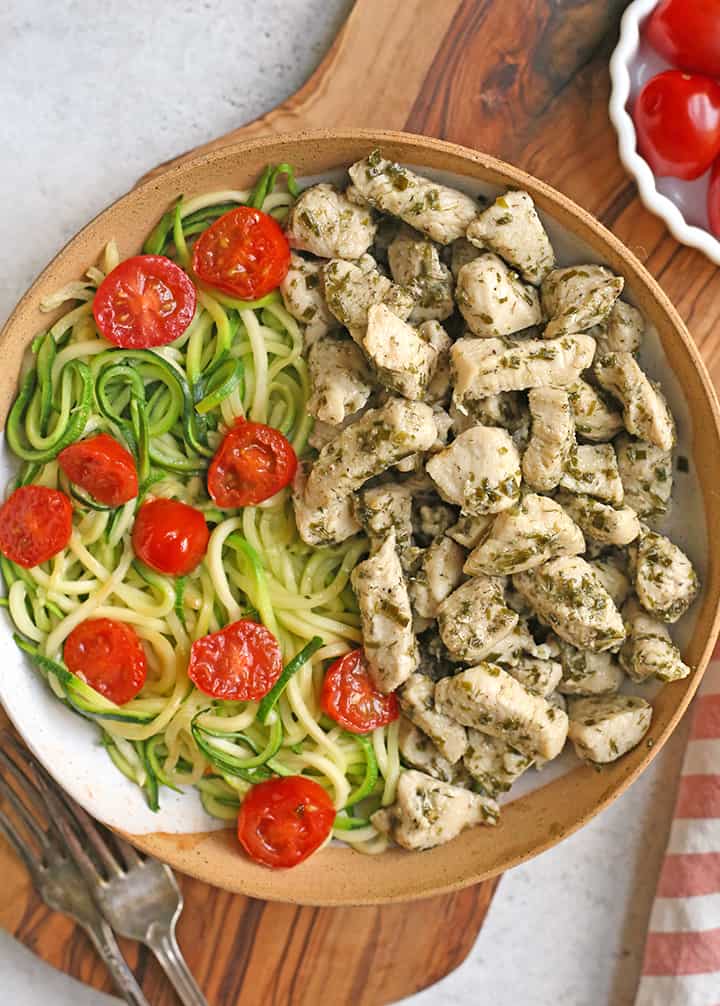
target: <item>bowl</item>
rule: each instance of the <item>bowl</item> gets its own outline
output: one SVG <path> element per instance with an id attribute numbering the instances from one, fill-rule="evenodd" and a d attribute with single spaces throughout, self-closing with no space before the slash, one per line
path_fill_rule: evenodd
<path id="1" fill-rule="evenodd" d="M 126 834 L 141 849 L 204 881 L 257 898 L 323 905 L 371 904 L 426 897 L 472 885 L 534 856 L 568 836 L 619 796 L 650 763 L 686 709 L 709 659 L 719 622 L 720 565 L 707 547 L 706 529 L 720 526 L 720 476 L 716 465 L 691 462 L 720 456 L 719 409 L 709 377 L 682 320 L 658 285 L 631 252 L 589 214 L 548 186 L 513 167 L 481 153 L 433 139 L 394 132 L 347 130 L 315 132 L 243 142 L 191 159 L 142 184 L 99 215 L 60 252 L 24 296 L 0 336 L 3 366 L 0 372 L 0 417 L 4 418 L 15 394 L 22 357 L 35 334 L 49 321 L 38 309 L 42 298 L 81 274 L 96 261 L 107 240 L 115 236 L 123 255 L 137 253 L 148 230 L 179 194 L 250 185 L 267 162 L 291 162 L 305 179 L 336 174 L 378 145 L 386 155 L 477 193 L 493 194 L 508 187 L 524 188 L 533 196 L 562 261 L 600 261 L 626 278 L 626 294 L 645 314 L 652 332 L 647 349 L 652 374 L 661 377 L 678 421 L 680 450 L 690 459 L 689 472 L 679 483 L 674 534 L 699 565 L 704 587 L 678 638 L 694 674 L 661 690 L 656 698 L 654 720 L 646 742 L 602 772 L 571 760 L 561 772 L 533 773 L 536 788 L 507 803 L 499 827 L 470 829 L 451 843 L 417 855 L 396 848 L 373 858 L 341 846 L 330 845 L 293 870 L 272 872 L 242 857 L 232 830 L 211 830 L 202 817 L 175 816 L 175 794 L 168 793 L 168 807 L 153 818 L 135 787 L 118 774 L 98 746 L 93 727 L 74 716 L 51 696 L 40 679 L 18 655 L 8 631 L 0 628 L 0 698 L 24 739 L 61 784 L 93 814 Z"/>
<path id="2" fill-rule="evenodd" d="M 706 202 L 709 172 L 691 182 L 669 177 L 657 178 L 644 158 L 638 153 L 636 130 L 628 108 L 644 84 L 658 73 L 673 67 L 649 46 L 641 36 L 642 24 L 657 5 L 658 0 L 635 0 L 627 8 L 621 20 L 620 37 L 610 61 L 611 93 L 609 107 L 610 117 L 618 135 L 620 160 L 637 184 L 641 200 L 648 209 L 663 220 L 671 233 L 679 242 L 702 252 L 713 262 L 720 265 L 720 242 L 709 230 Z"/>

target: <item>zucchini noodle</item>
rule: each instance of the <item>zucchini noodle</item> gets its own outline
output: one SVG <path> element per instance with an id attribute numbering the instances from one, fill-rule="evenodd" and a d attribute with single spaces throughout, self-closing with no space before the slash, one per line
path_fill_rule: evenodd
<path id="1" fill-rule="evenodd" d="M 47 312 L 67 305 L 68 311 L 37 339 L 7 423 L 7 441 L 22 463 L 12 487 L 31 483 L 60 488 L 73 498 L 74 530 L 68 546 L 50 561 L 27 571 L 0 557 L 16 639 L 59 698 L 73 710 L 96 723 L 112 763 L 143 790 L 150 807 L 158 809 L 163 787 L 195 786 L 206 812 L 222 820 L 233 820 L 249 785 L 275 775 L 307 775 L 328 789 L 338 811 L 333 835 L 363 852 L 381 852 L 388 842 L 369 822 L 370 813 L 393 800 L 400 768 L 397 722 L 363 737 L 347 733 L 321 713 L 319 695 L 327 664 L 361 642 L 360 619 L 348 578 L 368 545 L 361 535 L 333 548 L 310 548 L 298 536 L 288 489 L 255 507 L 221 513 L 206 493 L 205 470 L 227 428 L 240 416 L 281 429 L 301 457 L 313 426 L 306 405 L 310 390 L 301 329 L 284 307 L 277 291 L 252 304 L 200 287 L 195 318 L 173 344 L 149 351 L 116 349 L 99 335 L 92 315 L 94 291 L 120 260 L 115 241 L 108 243 L 99 264 L 42 303 Z M 191 642 L 239 618 L 256 618 L 278 637 L 286 665 L 282 678 L 261 703 L 214 700 L 195 689 L 186 675 Z M 114 705 L 69 671 L 62 662 L 63 641 L 83 619 L 108 617 L 134 626 L 149 658 L 147 681 L 139 696 L 122 706 Z M 253 191 L 222 190 L 179 200 L 149 233 L 144 252 L 167 255 L 188 269 L 193 240 L 216 219 L 239 204 L 253 205 L 282 221 L 298 191 L 290 166 L 267 167 Z M 212 533 L 204 562 L 184 578 L 170 578 L 148 568 L 133 555 L 130 538 L 136 510 L 147 493 L 176 498 L 203 511 Z M 109 432 L 134 454 L 141 486 L 138 499 L 116 509 L 101 505 L 69 483 L 54 459 L 65 446 L 94 432 Z"/>

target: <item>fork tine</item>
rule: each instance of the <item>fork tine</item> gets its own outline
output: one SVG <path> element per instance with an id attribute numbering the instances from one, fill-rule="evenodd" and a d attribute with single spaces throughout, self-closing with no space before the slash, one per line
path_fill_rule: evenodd
<path id="1" fill-rule="evenodd" d="M 25 865 L 32 879 L 34 886 L 38 886 L 41 880 L 40 873 L 41 866 L 39 862 L 33 857 L 14 826 L 5 813 L 0 808 L 0 831 L 5 837 L 15 852 Z"/>
<path id="2" fill-rule="evenodd" d="M 70 857 L 80 869 L 88 883 L 94 886 L 104 883 L 104 879 L 97 866 L 85 850 L 74 825 L 72 816 L 65 804 L 43 778 L 39 778 L 39 785 L 53 814 L 54 825 L 57 829 Z"/>
<path id="3" fill-rule="evenodd" d="M 4 777 L 0 775 L 0 794 L 13 808 L 24 825 L 39 845 L 43 853 L 47 852 L 48 844 L 47 836 L 31 815 L 30 811 Z M 13 765 L 0 750 L 0 763 Z"/>
<path id="4" fill-rule="evenodd" d="M 95 822 L 85 810 L 73 801 L 71 807 L 77 823 L 84 837 L 88 839 L 92 846 L 93 850 L 101 860 L 111 876 L 121 876 L 124 872 L 123 868 L 111 850 L 104 837 L 101 830 L 102 826 Z M 63 794 L 66 803 L 70 803 L 68 798 Z"/>

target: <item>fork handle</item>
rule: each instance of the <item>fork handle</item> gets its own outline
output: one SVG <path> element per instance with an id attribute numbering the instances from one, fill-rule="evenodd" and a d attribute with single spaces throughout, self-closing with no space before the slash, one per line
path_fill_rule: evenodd
<path id="1" fill-rule="evenodd" d="M 195 980 L 186 963 L 178 945 L 173 931 L 157 934 L 153 934 L 146 944 L 153 952 L 173 986 L 183 1006 L 210 1006 Z"/>
<path id="2" fill-rule="evenodd" d="M 121 952 L 112 930 L 106 922 L 102 921 L 95 925 L 87 925 L 85 929 L 98 952 L 108 969 L 119 993 L 130 1006 L 150 1006 L 132 972 L 126 962 Z"/>

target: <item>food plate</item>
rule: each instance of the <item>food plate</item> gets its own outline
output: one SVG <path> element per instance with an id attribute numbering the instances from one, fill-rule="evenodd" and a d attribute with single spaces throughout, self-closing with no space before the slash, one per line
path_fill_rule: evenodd
<path id="1" fill-rule="evenodd" d="M 438 141 L 395 133 L 357 131 L 312 133 L 244 143 L 188 161 L 139 187 L 96 218 L 53 261 L 23 299 L 1 334 L 5 365 L 0 380 L 0 408 L 4 417 L 14 396 L 21 359 L 32 338 L 49 320 L 38 311 L 41 299 L 83 273 L 97 259 L 106 242 L 114 236 L 124 257 L 139 250 L 150 223 L 158 218 L 177 195 L 251 184 L 267 163 L 291 162 L 304 182 L 337 176 L 343 168 L 378 146 L 388 156 L 472 193 L 494 194 L 507 187 L 525 188 L 534 198 L 562 264 L 584 261 L 602 262 L 626 279 L 626 296 L 645 313 L 652 331 L 643 360 L 652 374 L 660 377 L 678 422 L 678 452 L 689 460 L 689 471 L 678 478 L 670 535 L 689 553 L 704 583 L 702 592 L 677 637 L 687 662 L 697 669 L 690 678 L 665 687 L 654 700 L 655 716 L 649 736 L 641 746 L 602 772 L 568 759 L 544 773 L 529 773 L 533 781 L 514 792 L 497 828 L 469 830 L 452 843 L 415 856 L 396 849 L 377 857 L 367 857 L 346 848 L 329 847 L 292 871 L 269 871 L 241 857 L 233 834 L 205 816 L 194 794 L 181 797 L 167 792 L 159 814 L 149 812 L 138 789 L 118 775 L 99 747 L 94 730 L 61 707 L 18 654 L 8 629 L 0 638 L 0 658 L 5 669 L 0 684 L 0 697 L 18 730 L 63 786 L 94 815 L 130 835 L 137 845 L 183 871 L 227 889 L 263 898 L 317 904 L 375 903 L 428 896 L 480 881 L 540 852 L 576 829 L 620 794 L 646 766 L 670 733 L 695 691 L 710 654 L 717 629 L 720 571 L 707 546 L 707 530 L 720 523 L 720 480 L 713 467 L 698 462 L 717 455 L 720 444 L 717 401 L 702 362 L 673 306 L 635 258 L 594 219 L 552 189 L 511 167 L 478 153 Z M 10 475 L 7 457 L 2 476 Z"/>

